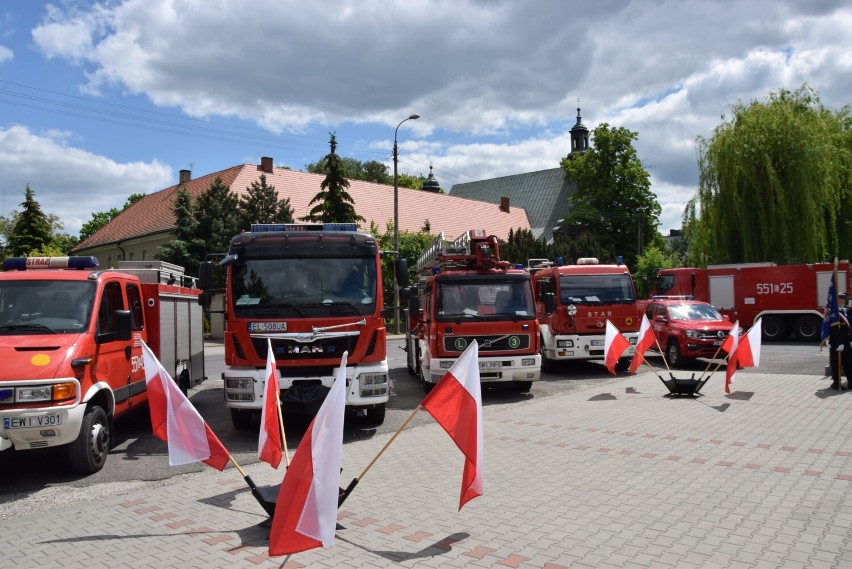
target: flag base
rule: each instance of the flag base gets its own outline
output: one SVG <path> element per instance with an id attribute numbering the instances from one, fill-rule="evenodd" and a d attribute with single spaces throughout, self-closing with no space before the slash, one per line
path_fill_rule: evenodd
<path id="1" fill-rule="evenodd" d="M 693 373 L 690 378 L 676 378 L 670 374 L 670 379 L 667 380 L 660 378 L 671 394 L 677 396 L 685 395 L 692 396 L 700 396 L 700 390 L 708 380 L 696 380 Z"/>
<path id="2" fill-rule="evenodd" d="M 255 497 L 270 517 L 259 525 L 263 527 L 270 527 L 272 522 L 281 484 L 274 485 L 261 487 L 256 487 L 256 491 L 252 491 Z M 337 522 L 336 530 L 347 529 Z M 339 494 L 344 493 L 343 489 L 339 489 Z"/>

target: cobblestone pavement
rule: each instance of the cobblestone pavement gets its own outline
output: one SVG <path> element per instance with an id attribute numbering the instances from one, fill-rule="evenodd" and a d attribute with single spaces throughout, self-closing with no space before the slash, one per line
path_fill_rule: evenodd
<path id="1" fill-rule="evenodd" d="M 731 396 L 723 394 L 721 376 L 705 385 L 702 397 L 672 397 L 654 374 L 644 373 L 583 391 L 506 406 L 487 406 L 484 411 L 485 447 L 484 494 L 457 511 L 463 457 L 446 435 L 434 422 L 404 431 L 375 463 L 339 511 L 340 528 L 334 546 L 285 557 L 268 558 L 266 516 L 235 468 L 178 478 L 172 484 L 134 489 L 122 495 L 1 520 L 2 567 L 127 568 L 312 567 L 484 567 L 563 568 L 852 567 L 852 392 L 835 392 L 823 376 L 740 373 Z M 390 438 L 388 434 L 344 445 L 341 486 L 360 474 Z M 279 484 L 284 473 L 259 462 L 245 469 L 259 485 Z"/>

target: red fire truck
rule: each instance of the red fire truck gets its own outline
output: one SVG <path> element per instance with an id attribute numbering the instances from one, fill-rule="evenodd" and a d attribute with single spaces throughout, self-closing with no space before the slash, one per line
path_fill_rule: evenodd
<path id="1" fill-rule="evenodd" d="M 622 368 L 628 366 L 637 340 L 640 321 L 634 283 L 629 269 L 624 264 L 600 264 L 596 258 L 580 258 L 575 265 L 565 265 L 560 257 L 553 263 L 540 264 L 532 277 L 535 292 L 536 310 L 541 327 L 541 345 L 542 365 L 545 370 L 552 368 L 555 361 L 576 360 L 604 360 L 605 326 L 608 319 L 631 343 L 617 367 Z"/>
<path id="2" fill-rule="evenodd" d="M 511 382 L 520 392 L 529 392 L 533 381 L 540 379 L 540 361 L 538 342 L 538 325 L 536 320 L 529 272 L 500 259 L 498 242 L 496 236 L 487 236 L 484 230 L 468 230 L 450 244 L 441 233 L 417 261 L 418 279 L 411 292 L 406 329 L 407 366 L 410 373 L 420 377 L 426 391 L 430 391 L 473 340 L 478 341 L 480 377 L 482 383 Z"/>
<path id="3" fill-rule="evenodd" d="M 705 268 L 682 268 L 660 269 L 651 296 L 683 296 L 710 303 L 733 321 L 738 321 L 744 329 L 749 329 L 758 318 L 762 318 L 761 328 L 764 339 L 769 341 L 785 339 L 791 332 L 802 341 L 815 341 L 819 339 L 822 319 L 829 286 L 835 267 L 834 263 L 823 263 L 788 265 L 777 265 L 773 263 L 743 263 L 711 266 Z M 838 262 L 838 292 L 850 291 L 850 261 Z"/>
<path id="4" fill-rule="evenodd" d="M 366 416 L 371 423 L 380 424 L 384 421 L 386 404 L 389 399 L 389 373 L 386 355 L 386 330 L 383 316 L 382 255 L 398 255 L 394 252 L 380 251 L 374 236 L 358 232 L 355 224 L 255 224 L 246 232 L 232 238 L 228 253 L 218 265 L 226 267 L 225 290 L 225 346 L 224 397 L 236 429 L 253 428 L 262 408 L 268 345 L 271 341 L 278 371 L 282 406 L 291 412 L 307 416 L 315 414 L 333 383 L 344 352 L 348 352 L 346 375 L 348 408 Z M 200 286 L 204 291 L 202 303 L 209 306 L 213 287 L 211 262 L 204 262 L 200 268 Z M 408 287 L 408 275 L 405 260 L 396 258 L 395 265 L 397 282 Z"/>
<path id="5" fill-rule="evenodd" d="M 98 261 L 95 257 L 5 258 L 0 276 L 0 379 L 0 451 L 12 448 L 22 450 L 61 447 L 70 468 L 85 475 L 97 472 L 104 466 L 111 445 L 114 419 L 148 402 L 141 343 L 145 341 L 184 391 L 204 380 L 203 328 L 199 292 L 180 267 L 159 262 L 120 262 L 117 269 L 98 270 Z"/>

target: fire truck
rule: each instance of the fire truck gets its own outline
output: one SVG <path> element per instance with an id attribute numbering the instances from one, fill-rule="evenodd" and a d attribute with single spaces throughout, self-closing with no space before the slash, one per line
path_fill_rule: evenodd
<path id="1" fill-rule="evenodd" d="M 427 393 L 437 383 L 472 341 L 478 341 L 480 377 L 482 383 L 501 382 L 511 383 L 518 391 L 529 392 L 533 381 L 540 379 L 540 359 L 538 343 L 538 325 L 536 320 L 529 272 L 500 259 L 498 242 L 496 236 L 486 236 L 485 230 L 469 230 L 449 244 L 441 232 L 417 261 L 417 282 L 411 289 L 406 335 L 407 366 L 410 373 L 419 376 Z"/>
<path id="2" fill-rule="evenodd" d="M 545 370 L 551 369 L 555 362 L 570 360 L 604 360 L 606 320 L 610 321 L 631 343 L 618 364 L 618 368 L 625 368 L 633 355 L 638 336 L 640 320 L 634 283 L 629 269 L 618 260 L 616 264 L 600 264 L 597 258 L 580 258 L 575 265 L 565 265 L 562 258 L 557 258 L 554 263 L 539 264 L 532 277 L 533 281 L 537 313 L 541 328 L 541 345 L 542 365 Z"/>
<path id="3" fill-rule="evenodd" d="M 372 423 L 382 424 L 389 395 L 389 371 L 386 356 L 386 330 L 383 312 L 382 255 L 394 255 L 397 282 L 404 287 L 408 286 L 407 264 L 394 251 L 381 251 L 374 236 L 358 232 L 355 224 L 316 223 L 312 224 L 253 224 L 250 231 L 231 238 L 228 252 L 218 264 L 226 269 L 224 287 L 225 325 L 224 340 L 226 369 L 223 373 L 225 404 L 229 407 L 233 426 L 238 429 L 253 429 L 262 409 L 268 347 L 270 339 L 278 372 L 282 406 L 290 413 L 308 416 L 315 414 L 333 383 L 344 352 L 348 352 L 347 367 L 347 407 Z M 212 262 L 206 261 L 200 265 L 200 286 L 203 290 L 202 303 L 209 307 L 214 284 Z"/>
<path id="4" fill-rule="evenodd" d="M 24 450 L 57 447 L 56 452 L 64 452 L 68 468 L 82 474 L 92 474 L 103 468 L 112 442 L 114 419 L 148 402 L 141 342 L 146 342 L 183 391 L 204 381 L 203 316 L 193 279 L 184 276 L 182 267 L 160 262 L 119 262 L 117 268 L 101 270 L 96 257 L 5 258 L 0 275 L 0 354 L 4 363 L 0 371 L 0 450 Z"/>
<path id="5" fill-rule="evenodd" d="M 828 290 L 835 267 L 834 263 L 821 263 L 785 265 L 767 262 L 715 265 L 705 268 L 675 268 L 659 270 L 651 296 L 683 296 L 710 303 L 733 321 L 738 320 L 742 328 L 749 329 L 758 318 L 762 318 L 761 327 L 763 338 L 768 341 L 783 340 L 792 332 L 798 340 L 819 341 L 821 327 Z M 838 292 L 850 291 L 850 261 L 842 261 L 837 264 L 838 278 Z"/>

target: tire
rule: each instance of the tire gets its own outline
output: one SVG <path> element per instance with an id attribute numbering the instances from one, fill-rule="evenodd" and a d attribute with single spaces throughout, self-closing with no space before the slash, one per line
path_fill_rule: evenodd
<path id="1" fill-rule="evenodd" d="M 386 406 L 383 404 L 378 406 L 366 409 L 366 421 L 370 424 L 376 426 L 383 424 L 385 419 L 386 411 Z"/>
<path id="2" fill-rule="evenodd" d="M 632 360 L 631 358 L 621 358 L 616 362 L 615 369 L 618 372 L 622 372 L 628 370 Z"/>
<path id="3" fill-rule="evenodd" d="M 767 316 L 762 318 L 762 325 L 761 327 L 763 339 L 767 341 L 780 341 L 786 338 L 787 334 L 786 324 L 782 318 L 775 316 Z"/>
<path id="4" fill-rule="evenodd" d="M 251 411 L 240 409 L 232 409 L 230 410 L 232 423 L 235 429 L 241 431 L 254 429 L 254 421 L 253 414 Z"/>
<path id="5" fill-rule="evenodd" d="M 421 372 L 419 374 L 425 393 L 430 393 L 433 388 L 435 384 L 429 383 L 431 382 L 426 381 L 426 374 L 424 373 L 424 369 L 421 364 L 419 371 Z"/>
<path id="6" fill-rule="evenodd" d="M 669 364 L 672 368 L 676 368 L 681 366 L 683 362 L 684 358 L 681 356 L 678 343 L 676 339 L 672 339 L 667 346 L 666 351 L 666 357 L 668 360 Z"/>
<path id="7" fill-rule="evenodd" d="M 522 393 L 527 393 L 531 390 L 532 382 L 530 381 L 514 381 L 513 383 L 515 391 Z"/>
<path id="8" fill-rule="evenodd" d="M 178 380 L 178 384 L 179 388 L 184 395 L 187 397 L 190 386 L 190 375 L 188 370 L 184 369 L 180 374 Z"/>
<path id="9" fill-rule="evenodd" d="M 796 319 L 794 326 L 794 332 L 797 338 L 802 341 L 813 342 L 819 340 L 821 333 L 821 320 L 815 316 L 809 315 L 803 315 Z"/>
<path id="10" fill-rule="evenodd" d="M 78 438 L 67 446 L 67 456 L 72 469 L 79 474 L 90 475 L 101 470 L 106 462 L 110 445 L 110 428 L 109 419 L 103 408 L 97 405 L 88 407 L 84 416 Z"/>

